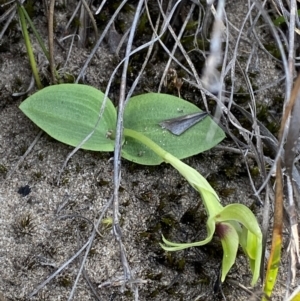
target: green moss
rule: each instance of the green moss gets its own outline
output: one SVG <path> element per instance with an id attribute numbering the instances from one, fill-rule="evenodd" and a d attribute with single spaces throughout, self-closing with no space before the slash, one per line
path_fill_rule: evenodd
<path id="1" fill-rule="evenodd" d="M 82 168 L 79 163 L 76 163 L 75 169 L 76 173 L 79 173 L 82 169 Z"/>
<path id="2" fill-rule="evenodd" d="M 195 31 L 196 30 L 198 25 L 198 21 L 191 20 L 189 21 L 188 22 L 185 29 L 187 30 L 191 30 Z"/>
<path id="3" fill-rule="evenodd" d="M 125 296 L 131 298 L 133 297 L 133 292 L 130 290 L 126 290 L 124 293 Z"/>
<path id="4" fill-rule="evenodd" d="M 82 25 L 79 18 L 78 17 L 74 17 L 71 23 L 71 26 L 75 28 L 81 27 Z"/>
<path id="5" fill-rule="evenodd" d="M 34 171 L 32 175 L 33 179 L 38 180 L 40 180 L 42 177 L 42 172 L 40 171 L 36 171 L 35 173 Z"/>
<path id="6" fill-rule="evenodd" d="M 119 192 L 123 192 L 127 190 L 122 186 L 120 184 L 119 188 Z M 125 206 L 126 202 L 125 202 L 121 205 Z M 128 200 L 127 201 L 128 203 Z"/>
<path id="7" fill-rule="evenodd" d="M 42 152 L 40 152 L 39 154 L 38 152 L 38 157 L 39 161 L 43 161 L 44 160 L 44 156 Z"/>
<path id="8" fill-rule="evenodd" d="M 83 220 L 79 223 L 78 227 L 80 231 L 86 231 L 88 229 L 88 225 L 86 221 L 84 220 Z"/>
<path id="9" fill-rule="evenodd" d="M 252 177 L 258 177 L 260 175 L 260 171 L 258 167 L 259 166 L 255 166 L 250 168 L 250 173 Z"/>
<path id="10" fill-rule="evenodd" d="M 153 281 L 159 281 L 161 280 L 163 275 L 162 272 L 160 272 L 157 274 L 153 273 L 153 271 L 148 271 L 146 274 L 146 278 Z"/>
<path id="11" fill-rule="evenodd" d="M 279 106 L 281 108 L 284 102 L 284 97 L 280 96 L 276 96 L 272 98 L 272 103 L 273 101 L 274 105 Z"/>
<path id="12" fill-rule="evenodd" d="M 170 215 L 166 215 L 168 216 L 165 216 L 161 218 L 161 222 L 163 227 L 169 227 L 173 228 L 177 223 L 177 221 Z"/>
<path id="13" fill-rule="evenodd" d="M 269 109 L 269 105 L 265 105 L 263 104 L 257 106 L 257 119 L 263 123 L 273 135 L 277 136 L 280 127 L 280 123 L 273 120 L 273 118 L 270 113 Z"/>
<path id="14" fill-rule="evenodd" d="M 38 263 L 35 256 L 29 256 L 24 260 L 23 265 L 27 270 L 31 270 L 35 267 L 36 267 Z"/>
<path id="15" fill-rule="evenodd" d="M 269 115 L 269 111 L 268 106 L 264 105 L 258 105 L 257 107 L 258 111 L 257 114 L 257 118 L 260 120 L 265 120 Z"/>
<path id="16" fill-rule="evenodd" d="M 184 301 L 186 296 L 181 293 L 180 294 L 179 286 L 182 284 L 178 282 L 174 282 L 172 286 L 166 289 L 166 293 L 168 293 L 168 295 L 172 296 L 177 299 L 176 300 L 180 301 Z"/>
<path id="17" fill-rule="evenodd" d="M 265 44 L 264 46 L 267 51 L 276 58 L 279 59 L 281 59 L 281 55 L 279 50 L 275 44 L 269 43 L 271 44 Z"/>
<path id="18" fill-rule="evenodd" d="M 75 82 L 75 78 L 74 75 L 73 75 L 69 73 L 64 73 L 63 76 L 63 82 L 66 83 L 73 83 Z"/>
<path id="19" fill-rule="evenodd" d="M 152 191 L 148 190 L 150 191 L 142 192 L 139 196 L 139 198 L 143 201 L 148 203 L 152 201 L 153 199 L 153 195 Z"/>
<path id="20" fill-rule="evenodd" d="M 240 86 L 238 91 L 234 93 L 234 99 L 237 104 L 241 104 L 248 103 L 250 100 L 250 96 L 248 92 L 241 86 Z"/>
<path id="21" fill-rule="evenodd" d="M 109 17 L 107 11 L 103 10 L 98 15 L 94 15 L 95 20 L 97 24 L 100 28 L 103 28 L 106 24 L 108 21 Z"/>
<path id="22" fill-rule="evenodd" d="M 57 279 L 59 280 L 59 284 L 64 287 L 66 288 L 71 286 L 73 282 L 72 281 L 71 277 L 68 275 L 62 275 Z"/>
<path id="23" fill-rule="evenodd" d="M 229 179 L 233 179 L 236 175 L 237 177 L 236 167 L 232 166 L 233 167 L 228 167 L 224 169 L 225 174 Z"/>
<path id="24" fill-rule="evenodd" d="M 35 16 L 35 6 L 34 8 L 35 1 L 31 0 L 28 0 L 24 2 L 24 7 L 27 13 L 31 19 Z"/>
<path id="25" fill-rule="evenodd" d="M 276 136 L 277 136 L 278 133 L 280 128 L 280 123 L 278 122 L 272 121 L 274 122 L 269 122 L 267 125 L 268 130 Z"/>
<path id="26" fill-rule="evenodd" d="M 239 175 L 240 169 L 236 162 L 240 162 L 238 161 L 236 161 L 236 156 L 234 155 L 225 155 L 224 158 L 224 164 L 221 168 L 222 171 L 229 180 L 232 180 Z"/>
<path id="27" fill-rule="evenodd" d="M 155 289 L 155 290 L 151 292 L 148 296 L 150 298 L 154 298 L 160 295 L 161 295 L 161 289 Z"/>
<path id="28" fill-rule="evenodd" d="M 166 252 L 165 254 L 166 260 L 169 265 L 173 267 L 176 261 L 175 256 L 176 255 L 172 252 Z"/>
<path id="29" fill-rule="evenodd" d="M 169 192 L 164 192 L 159 195 L 159 199 L 168 204 L 171 203 L 176 203 L 177 200 L 180 199 L 180 195 L 177 194 L 176 191 L 173 191 Z"/>
<path id="30" fill-rule="evenodd" d="M 149 246 L 153 247 L 154 246 L 158 248 L 161 252 L 163 250 L 159 247 L 159 243 L 161 242 L 162 225 L 159 218 L 155 218 L 154 216 L 149 218 L 154 220 L 149 221 L 150 225 L 146 231 L 142 232 L 140 232 L 139 236 L 139 240 L 144 240 L 146 239 L 149 244 Z"/>
<path id="31" fill-rule="evenodd" d="M 98 178 L 100 179 L 97 179 L 97 184 L 101 187 L 108 186 L 110 183 L 111 182 L 107 180 L 102 178 Z"/>
<path id="32" fill-rule="evenodd" d="M 212 174 L 208 176 L 207 180 L 212 187 L 213 189 L 217 191 L 219 187 L 219 185 L 217 179 L 215 175 Z"/>
<path id="33" fill-rule="evenodd" d="M 14 85 L 17 87 L 22 87 L 23 83 L 23 81 L 19 76 L 15 76 L 14 81 Z"/>
<path id="34" fill-rule="evenodd" d="M 181 42 L 185 48 L 189 51 L 193 50 L 195 48 L 194 43 L 194 36 L 192 35 L 190 36 L 186 36 L 181 39 Z M 202 50 L 209 50 L 209 46 L 210 46 L 209 42 L 206 40 L 205 40 L 198 38 L 196 41 L 198 48 Z"/>
<path id="35" fill-rule="evenodd" d="M 185 212 L 181 218 L 180 222 L 184 224 L 192 224 L 196 222 L 200 222 L 203 220 L 201 215 L 201 211 L 199 211 L 200 203 L 200 201 L 197 206 L 189 209 Z"/>
<path id="36" fill-rule="evenodd" d="M 58 250 L 57 249 L 54 245 L 51 244 L 54 242 L 47 241 L 46 244 L 42 245 L 42 249 L 44 254 L 45 252 L 46 256 L 50 256 L 52 258 L 56 255 Z"/>
<path id="37" fill-rule="evenodd" d="M 0 164 L 0 174 L 6 174 L 7 172 L 7 168 L 4 166 L 6 165 Z"/>
<path id="38" fill-rule="evenodd" d="M 21 141 L 19 145 L 19 153 L 22 157 L 24 155 L 28 148 L 28 146 L 26 142 L 25 141 Z"/>
<path id="39" fill-rule="evenodd" d="M 181 272 L 182 271 L 184 270 L 186 262 L 185 258 L 181 258 L 176 262 L 177 268 L 177 270 Z"/>
<path id="40" fill-rule="evenodd" d="M 149 22 L 148 21 L 147 13 L 145 11 L 140 18 L 139 23 L 139 25 L 137 31 L 138 35 L 141 35 L 147 33 L 151 27 L 149 26 L 147 26 Z"/>
<path id="41" fill-rule="evenodd" d="M 95 256 L 97 253 L 97 249 L 95 248 L 91 248 L 88 255 L 91 257 Z"/>
<path id="42" fill-rule="evenodd" d="M 221 189 L 220 188 L 218 192 L 221 197 L 228 197 L 233 194 L 236 190 L 235 188 L 226 187 L 226 188 Z"/>
<path id="43" fill-rule="evenodd" d="M 61 180 L 61 185 L 64 186 L 68 184 L 69 182 L 69 178 L 67 177 L 63 177 Z"/>
<path id="44" fill-rule="evenodd" d="M 16 222 L 14 226 L 15 231 L 17 234 L 30 235 L 30 237 L 33 233 L 36 226 L 35 225 L 32 215 L 30 213 L 26 213 L 17 218 Z"/>

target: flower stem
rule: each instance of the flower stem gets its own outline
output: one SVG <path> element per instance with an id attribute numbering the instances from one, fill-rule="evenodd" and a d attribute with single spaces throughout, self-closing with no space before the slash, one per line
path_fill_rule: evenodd
<path id="1" fill-rule="evenodd" d="M 149 148 L 168 163 L 171 163 L 166 159 L 166 155 L 169 153 L 163 149 L 157 144 L 153 141 L 144 135 L 134 130 L 125 128 L 124 130 L 124 134 L 125 136 L 133 138 L 139 141 Z"/>

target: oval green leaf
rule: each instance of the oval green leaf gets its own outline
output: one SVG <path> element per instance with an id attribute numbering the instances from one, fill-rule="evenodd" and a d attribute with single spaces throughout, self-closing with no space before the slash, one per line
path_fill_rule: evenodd
<path id="1" fill-rule="evenodd" d="M 124 116 L 124 127 L 130 129 L 140 132 L 152 140 L 168 152 L 180 159 L 186 158 L 202 152 L 213 147 L 225 138 L 225 134 L 213 120 L 208 116 L 203 120 L 189 129 L 178 137 L 162 127 L 158 124 L 165 120 L 202 111 L 191 103 L 177 97 L 171 95 L 155 93 L 148 93 L 131 98 L 125 109 Z M 122 156 L 128 160 L 141 164 L 148 165 L 157 165 L 163 162 L 163 159 L 161 158 L 148 148 L 133 138 L 129 138 L 125 137 L 125 143 L 122 150 Z"/>
<path id="2" fill-rule="evenodd" d="M 31 96 L 21 103 L 20 108 L 24 114 L 34 122 L 39 127 L 56 140 L 75 147 L 92 131 L 97 122 L 101 106 L 105 95 L 100 91 L 90 86 L 75 84 L 61 84 L 48 87 L 41 90 Z M 96 151 L 113 151 L 114 147 L 114 141 L 109 139 L 108 135 L 109 131 L 114 131 L 116 126 L 116 111 L 111 101 L 107 98 L 105 109 L 101 119 L 94 133 L 89 140 L 85 142 L 81 148 Z"/>

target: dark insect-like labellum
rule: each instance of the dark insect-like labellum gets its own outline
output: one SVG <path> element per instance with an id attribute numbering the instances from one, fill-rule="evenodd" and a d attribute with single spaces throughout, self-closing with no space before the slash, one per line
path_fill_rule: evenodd
<path id="1" fill-rule="evenodd" d="M 216 225 L 216 229 L 215 231 L 219 238 L 222 239 L 228 234 L 229 228 L 226 224 L 221 223 L 217 223 Z"/>

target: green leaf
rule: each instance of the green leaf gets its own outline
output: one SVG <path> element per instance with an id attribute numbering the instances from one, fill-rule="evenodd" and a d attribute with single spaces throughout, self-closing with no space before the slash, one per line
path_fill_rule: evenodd
<path id="1" fill-rule="evenodd" d="M 218 235 L 220 237 L 223 249 L 222 271 L 221 281 L 223 282 L 225 280 L 226 276 L 233 265 L 235 261 L 239 243 L 239 237 L 237 231 L 236 231 L 234 226 L 229 223 L 223 222 L 222 223 L 218 223 L 216 226 L 216 232 Z"/>
<path id="2" fill-rule="evenodd" d="M 284 16 L 279 16 L 281 17 L 276 18 L 273 22 L 275 26 L 279 26 L 284 23 L 285 23 L 285 19 Z M 300 10 L 297 11 L 298 16 L 300 16 Z"/>
<path id="3" fill-rule="evenodd" d="M 130 129 L 134 130 L 143 134 L 152 140 L 168 152 L 180 159 L 195 155 L 211 148 L 220 142 L 225 137 L 224 133 L 213 120 L 209 116 L 179 136 L 174 135 L 165 129 L 162 129 L 159 123 L 167 119 L 173 118 L 192 113 L 201 112 L 201 110 L 193 104 L 174 96 L 170 95 L 154 93 L 148 93 L 131 98 L 124 111 L 124 127 Z M 141 164 L 148 165 L 156 165 L 162 163 L 163 159 L 156 154 L 151 150 L 140 142 L 130 137 L 127 137 L 122 152 L 122 156 L 128 160 Z"/>
<path id="4" fill-rule="evenodd" d="M 39 91 L 28 98 L 19 106 L 22 112 L 49 135 L 59 141 L 72 146 L 77 146 L 93 129 L 97 122 L 102 102 L 104 98 L 104 94 L 100 91 L 90 86 L 74 84 L 62 84 L 45 88 Z M 116 124 L 116 111 L 111 101 L 107 98 L 105 109 L 100 122 L 91 138 L 80 148 L 96 151 L 113 151 L 114 147 L 114 142 L 108 138 L 108 131 L 115 130 Z"/>

